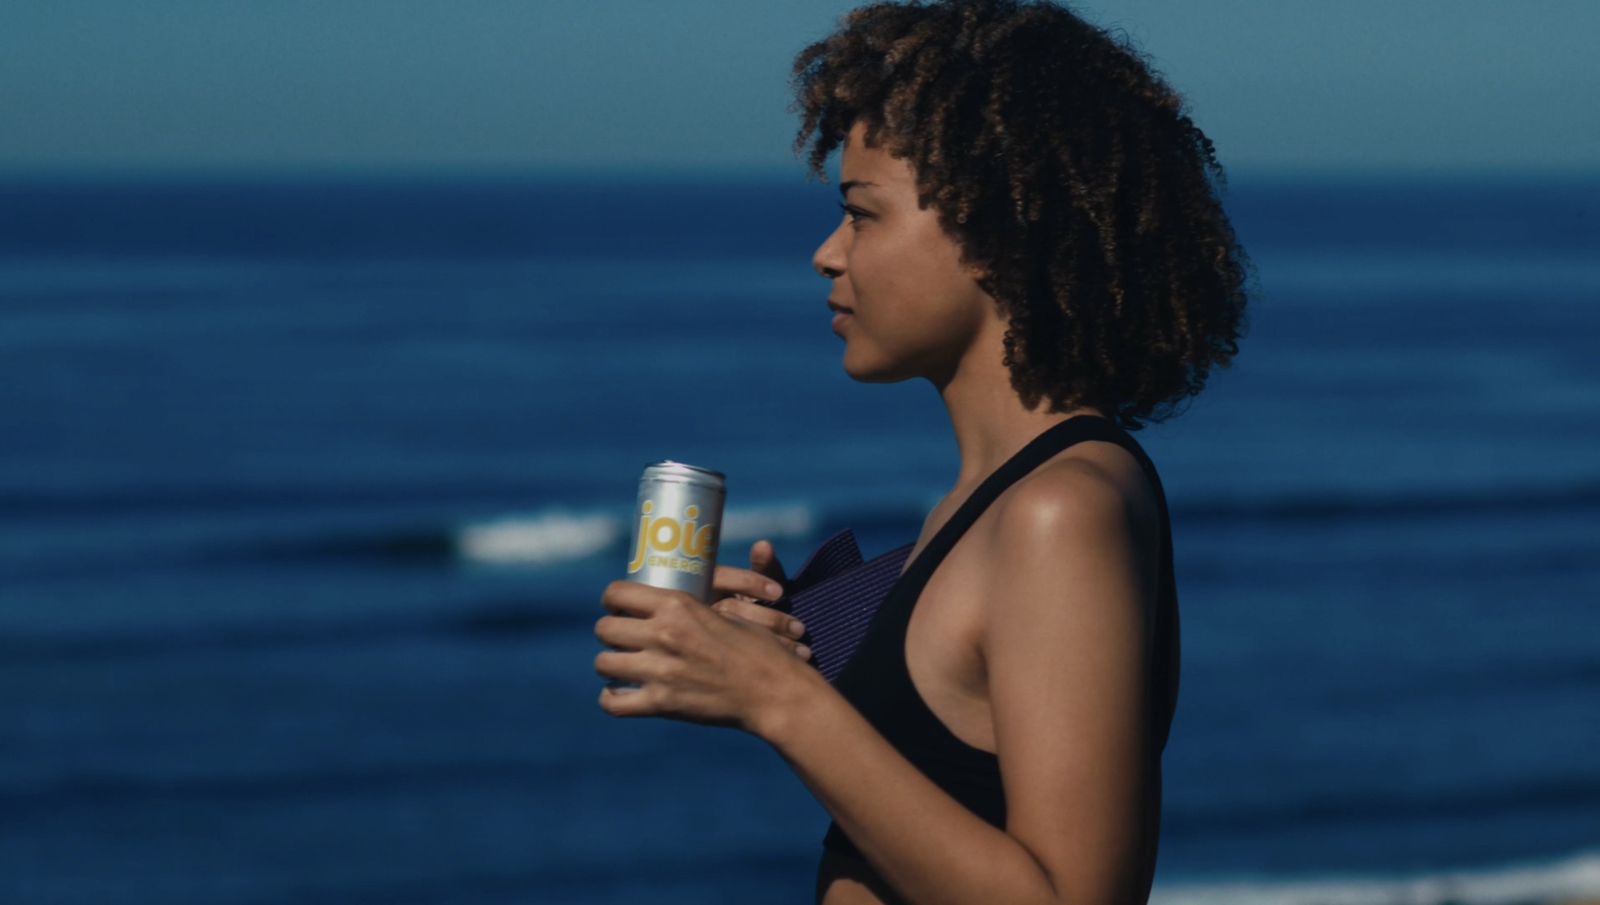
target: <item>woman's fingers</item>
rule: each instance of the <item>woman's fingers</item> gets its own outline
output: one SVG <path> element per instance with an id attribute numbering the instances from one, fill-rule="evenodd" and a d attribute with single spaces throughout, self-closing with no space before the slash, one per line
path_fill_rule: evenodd
<path id="1" fill-rule="evenodd" d="M 804 625 L 780 612 L 753 602 L 736 598 L 728 598 L 715 604 L 712 608 L 731 620 L 766 630 L 789 650 L 802 660 L 809 661 L 812 651 L 798 640 L 805 632 Z"/>
<path id="2" fill-rule="evenodd" d="M 798 640 L 805 634 L 805 627 L 800 621 L 778 610 L 764 606 L 753 601 L 736 597 L 731 597 L 718 601 L 712 608 L 727 615 L 733 615 L 767 629 L 775 634 Z"/>
<path id="3" fill-rule="evenodd" d="M 767 576 L 755 571 L 726 566 L 718 566 L 714 572 L 713 581 L 714 598 L 722 598 L 735 594 L 753 598 L 774 601 L 783 595 L 783 589 L 780 583 Z"/>
<path id="4" fill-rule="evenodd" d="M 782 565 L 779 561 L 771 542 L 763 539 L 752 544 L 750 554 L 751 570 L 780 582 L 787 579 Z"/>
<path id="5" fill-rule="evenodd" d="M 595 635 L 598 640 L 610 647 L 634 651 L 658 645 L 656 628 L 652 626 L 650 620 L 623 616 L 605 616 L 598 620 L 595 626 Z"/>
<path id="6" fill-rule="evenodd" d="M 647 618 L 667 606 L 676 606 L 686 602 L 699 602 L 685 592 L 657 588 L 635 582 L 619 580 L 610 583 L 603 592 L 602 603 L 609 613 Z"/>
<path id="7" fill-rule="evenodd" d="M 610 613 L 595 622 L 596 638 L 615 649 L 599 651 L 594 660 L 596 672 L 609 679 L 638 684 L 638 688 L 626 691 L 611 689 L 601 694 L 598 705 L 615 716 L 661 716 L 715 725 L 749 726 L 751 718 L 774 700 L 772 690 L 800 676 L 807 682 L 814 671 L 803 665 L 812 653 L 790 635 L 804 629 L 791 624 L 792 618 L 743 597 L 730 597 L 713 610 L 686 593 L 652 588 L 628 582 L 615 582 L 607 588 L 603 600 Z"/>
<path id="8" fill-rule="evenodd" d="M 651 682 L 662 677 L 664 669 L 658 658 L 648 653 L 632 652 L 602 651 L 595 657 L 595 669 L 597 674 L 607 679 L 633 683 L 633 687 L 604 687 L 598 700 L 602 710 L 613 716 L 650 716 L 662 713 L 670 690 Z"/>
<path id="9" fill-rule="evenodd" d="M 615 615 L 604 616 L 597 621 L 594 629 L 596 638 L 604 644 L 621 650 L 609 653 L 659 651 L 676 656 L 685 653 L 698 633 L 683 622 L 681 615 L 670 612 L 679 606 L 698 607 L 697 603 L 681 605 L 674 602 L 659 607 L 656 618 L 644 618 Z M 728 618 L 763 629 L 774 636 L 787 649 L 803 660 L 809 660 L 810 649 L 798 642 L 806 630 L 800 622 L 780 612 L 743 599 L 731 597 L 718 602 L 710 608 Z M 633 676 L 611 676 L 636 680 Z"/>
<path id="10" fill-rule="evenodd" d="M 597 674 L 607 679 L 637 683 L 641 685 L 645 682 L 659 677 L 659 672 L 652 667 L 653 655 L 646 652 L 605 650 L 597 654 L 594 661 L 594 667 Z M 623 694 L 633 694 L 635 690 L 623 691 Z"/>
<path id="11" fill-rule="evenodd" d="M 775 601 L 781 597 L 784 591 L 782 583 L 785 579 L 784 571 L 769 541 L 761 540 L 751 546 L 751 569 L 742 569 L 729 566 L 717 566 L 713 578 L 713 599 L 721 599 L 734 595 L 740 595 L 761 600 Z"/>
<path id="12" fill-rule="evenodd" d="M 609 715 L 619 717 L 638 717 L 656 715 L 660 708 L 653 695 L 643 688 L 635 689 L 614 690 L 608 687 L 602 689 L 599 699 L 599 707 Z"/>

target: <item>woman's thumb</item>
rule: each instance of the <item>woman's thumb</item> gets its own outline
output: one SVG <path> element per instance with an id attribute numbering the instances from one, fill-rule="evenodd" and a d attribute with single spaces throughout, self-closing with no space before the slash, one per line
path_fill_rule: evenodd
<path id="1" fill-rule="evenodd" d="M 751 569 L 767 577 L 781 582 L 785 580 L 784 570 L 776 555 L 773 547 L 770 541 L 762 539 L 755 542 L 751 547 L 750 556 Z"/>

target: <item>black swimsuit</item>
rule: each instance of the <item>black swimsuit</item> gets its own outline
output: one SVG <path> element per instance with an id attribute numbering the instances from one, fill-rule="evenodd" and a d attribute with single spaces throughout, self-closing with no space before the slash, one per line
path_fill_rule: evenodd
<path id="1" fill-rule="evenodd" d="M 979 486 L 902 573 L 911 544 L 864 563 L 848 530 L 827 540 L 796 575 L 785 608 L 806 623 L 815 665 L 896 749 L 939 787 L 990 824 L 1005 828 L 1006 809 L 997 756 L 960 741 L 932 712 L 915 689 L 904 658 L 906 632 L 911 613 L 927 581 L 960 538 L 1003 491 L 1048 460 L 1079 441 L 1098 440 L 1116 443 L 1136 457 L 1154 491 L 1160 518 L 1160 584 L 1153 630 L 1151 719 L 1157 754 L 1164 748 L 1177 694 L 1178 628 L 1169 523 L 1164 493 L 1152 462 L 1133 438 L 1107 419 L 1081 415 L 1051 427 L 1006 462 Z M 822 842 L 832 852 L 860 858 L 860 852 L 835 822 Z"/>

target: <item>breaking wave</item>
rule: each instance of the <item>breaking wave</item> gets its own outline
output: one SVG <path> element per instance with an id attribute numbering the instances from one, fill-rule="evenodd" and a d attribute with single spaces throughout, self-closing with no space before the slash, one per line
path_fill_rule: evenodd
<path id="1" fill-rule="evenodd" d="M 1358 877 L 1293 880 L 1260 880 L 1158 885 L 1150 898 L 1151 905 L 1530 905 L 1534 903 L 1569 903 L 1573 905 L 1600 900 L 1600 854 L 1586 854 L 1551 863 L 1391 878 Z"/>
<path id="2" fill-rule="evenodd" d="M 627 537 L 624 515 L 606 512 L 574 513 L 567 510 L 552 510 L 540 513 L 508 516 L 464 525 L 455 532 L 454 543 L 455 554 L 461 561 L 484 566 L 542 566 L 578 561 L 608 553 L 620 554 Z M 818 525 L 817 513 L 805 503 L 729 509 L 723 516 L 722 537 L 725 542 L 742 543 L 764 538 L 803 538 L 812 536 Z"/>
<path id="3" fill-rule="evenodd" d="M 0 576 L 40 578 L 258 561 L 367 560 L 414 564 L 459 564 L 487 568 L 544 568 L 622 554 L 629 539 L 630 512 L 623 507 L 559 506 L 487 516 L 456 523 L 431 518 L 383 517 L 360 526 L 350 524 L 284 531 L 282 515 L 272 506 L 257 507 L 254 498 L 236 498 L 219 509 L 195 508 L 201 501 L 182 498 L 165 506 L 156 498 L 9 497 L 0 493 L 0 523 L 18 511 L 108 527 L 98 537 L 95 528 L 60 533 L 53 539 L 27 533 L 19 543 L 0 535 Z M 1351 523 L 1423 518 L 1494 517 L 1515 514 L 1600 511 L 1600 483 L 1542 488 L 1508 488 L 1476 493 L 1419 493 L 1391 496 L 1301 494 L 1262 498 L 1173 500 L 1172 518 L 1179 529 L 1238 523 Z M 929 500 L 790 501 L 731 508 L 725 512 L 722 537 L 728 544 L 745 544 L 758 539 L 815 541 L 845 527 L 912 538 L 920 531 Z M 158 518 L 171 529 L 132 533 L 118 528 L 132 510 L 142 518 Z M 388 499 L 358 497 L 338 502 L 374 504 Z M 216 513 L 225 511 L 233 521 L 225 524 Z"/>
<path id="4" fill-rule="evenodd" d="M 456 536 L 456 551 L 463 560 L 489 565 L 540 565 L 589 558 L 614 547 L 621 538 L 622 522 L 620 518 L 603 514 L 575 515 L 564 512 L 552 512 L 530 517 L 507 517 L 488 522 L 465 525 Z"/>

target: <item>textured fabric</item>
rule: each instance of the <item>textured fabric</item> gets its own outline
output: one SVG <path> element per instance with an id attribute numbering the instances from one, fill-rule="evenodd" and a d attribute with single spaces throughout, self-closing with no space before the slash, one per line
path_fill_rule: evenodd
<path id="1" fill-rule="evenodd" d="M 846 528 L 824 540 L 789 581 L 785 588 L 786 595 L 791 595 L 809 588 L 863 563 L 863 558 L 851 529 Z"/>
<path id="2" fill-rule="evenodd" d="M 778 604 L 807 627 L 807 634 L 800 640 L 812 648 L 812 662 L 829 681 L 834 681 L 856 650 L 878 606 L 898 578 L 912 545 L 897 548 L 867 562 L 863 561 L 852 532 L 846 528 L 824 542 L 795 576 L 788 596 Z"/>
<path id="3" fill-rule="evenodd" d="M 904 657 L 906 630 L 914 607 L 927 581 L 957 542 L 1001 493 L 1045 462 L 1079 441 L 1098 440 L 1116 443 L 1136 457 L 1150 484 L 1158 507 L 1160 540 L 1160 576 L 1150 656 L 1153 704 L 1150 714 L 1156 756 L 1164 746 L 1176 701 L 1178 645 L 1177 616 L 1169 521 L 1163 489 L 1152 463 L 1131 436 L 1108 419 L 1082 415 L 1057 424 L 1026 446 L 985 480 L 893 582 L 881 601 L 864 580 L 860 599 L 842 600 L 844 588 L 854 584 L 849 569 L 833 579 L 842 594 L 816 598 L 816 606 L 829 612 L 802 619 L 819 643 L 833 643 L 826 636 L 837 628 L 854 629 L 863 609 L 873 611 L 860 638 L 836 646 L 851 651 L 844 666 L 832 679 L 835 686 L 894 747 L 933 782 L 982 819 L 1004 829 L 1006 809 L 997 756 L 960 741 L 927 706 L 911 681 Z M 835 822 L 830 827 L 823 846 L 835 852 L 860 858 L 855 845 Z"/>

